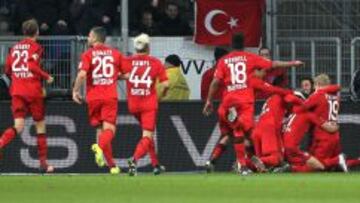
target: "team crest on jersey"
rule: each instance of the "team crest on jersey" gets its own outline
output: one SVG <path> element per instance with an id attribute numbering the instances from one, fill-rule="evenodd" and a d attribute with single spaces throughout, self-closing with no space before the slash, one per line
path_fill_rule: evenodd
<path id="1" fill-rule="evenodd" d="M 33 54 L 32 57 L 36 62 L 39 58 L 39 55 L 37 54 Z"/>

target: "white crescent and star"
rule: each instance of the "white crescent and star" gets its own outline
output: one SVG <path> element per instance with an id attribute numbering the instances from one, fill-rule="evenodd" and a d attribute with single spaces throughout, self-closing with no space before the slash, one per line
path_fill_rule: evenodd
<path id="1" fill-rule="evenodd" d="M 208 13 L 205 18 L 205 22 L 204 23 L 205 27 L 210 34 L 217 36 L 225 34 L 227 30 L 225 30 L 219 31 L 215 29 L 212 25 L 213 18 L 218 15 L 223 15 L 228 16 L 228 14 L 222 10 L 216 9 L 217 10 L 213 10 Z M 229 24 L 230 28 L 233 29 L 233 28 L 238 26 L 238 19 L 234 18 L 235 17 L 230 17 L 230 20 L 226 23 Z"/>

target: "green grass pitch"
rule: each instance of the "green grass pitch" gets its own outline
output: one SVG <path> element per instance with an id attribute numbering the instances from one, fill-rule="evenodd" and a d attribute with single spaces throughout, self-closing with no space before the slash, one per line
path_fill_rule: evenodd
<path id="1" fill-rule="evenodd" d="M 0 176 L 0 202 L 5 203 L 100 203 L 131 203 L 135 202 L 144 203 L 195 203 L 199 202 L 210 203 L 224 202 L 229 203 L 234 202 L 239 203 L 266 202 L 283 203 L 300 202 L 298 203 L 317 202 L 331 203 L 336 202 L 347 203 L 360 202 L 360 174 L 356 173 L 348 174 L 333 173 L 315 174 L 282 174 L 278 175 L 272 174 L 255 175 L 244 177 L 233 174 L 215 173 L 217 174 L 165 174 L 157 177 L 146 174 L 140 174 L 136 177 L 103 175 L 49 175 L 43 176 L 39 175 L 27 176 Z"/>

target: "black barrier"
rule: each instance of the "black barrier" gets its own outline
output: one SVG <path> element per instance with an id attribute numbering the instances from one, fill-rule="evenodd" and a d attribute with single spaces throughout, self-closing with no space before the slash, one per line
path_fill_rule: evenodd
<path id="1" fill-rule="evenodd" d="M 185 103 L 161 103 L 160 108 L 156 133 L 156 143 L 161 163 L 165 165 L 168 171 L 193 171 L 200 170 L 210 155 L 219 136 L 219 130 L 216 120 L 216 116 L 205 117 L 201 114 L 202 102 L 187 102 Z M 49 152 L 49 162 L 57 168 L 57 172 L 76 173 L 89 173 L 106 172 L 108 169 L 99 169 L 95 164 L 90 148 L 91 144 L 95 142 L 95 130 L 88 125 L 87 114 L 85 106 L 80 106 L 70 102 L 54 102 L 47 102 L 47 124 Z M 24 132 L 11 143 L 5 150 L 5 156 L 1 166 L 1 172 L 37 172 L 38 165 L 35 132 L 31 118 L 27 118 Z M 136 121 L 127 111 L 126 103 L 120 102 L 119 106 L 117 132 L 113 145 L 115 156 L 119 165 L 125 169 L 126 165 L 126 159 L 131 156 L 141 133 Z M 342 102 L 340 118 L 342 139 L 345 153 L 351 156 L 358 156 L 360 152 L 360 106 L 350 102 Z M 0 102 L 0 128 L 1 132 L 12 123 L 12 119 L 9 102 Z M 235 157 L 230 146 L 229 151 L 220 159 L 217 165 L 217 170 L 222 171 L 230 170 Z M 139 171 L 147 171 L 151 170 L 149 159 L 145 158 L 139 164 Z M 262 103 L 257 103 L 256 109 L 258 113 Z"/>

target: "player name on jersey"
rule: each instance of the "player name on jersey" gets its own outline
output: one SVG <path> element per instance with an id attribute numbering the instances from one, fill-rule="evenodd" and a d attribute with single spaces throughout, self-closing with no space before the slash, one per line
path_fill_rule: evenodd
<path id="1" fill-rule="evenodd" d="M 110 49 L 106 49 L 108 50 L 94 50 L 91 52 L 93 57 L 100 56 L 111 56 L 112 54 L 112 50 Z"/>
<path id="2" fill-rule="evenodd" d="M 18 44 L 14 46 L 14 51 L 15 49 L 20 50 L 26 50 L 30 49 L 30 44 Z"/>
<path id="3" fill-rule="evenodd" d="M 146 60 L 136 60 L 132 61 L 132 66 L 150 66 L 150 61 Z"/>
<path id="4" fill-rule="evenodd" d="M 226 64 L 240 62 L 238 61 L 245 62 L 247 61 L 247 57 L 245 56 L 235 56 L 237 57 L 228 58 L 224 60 Z"/>

